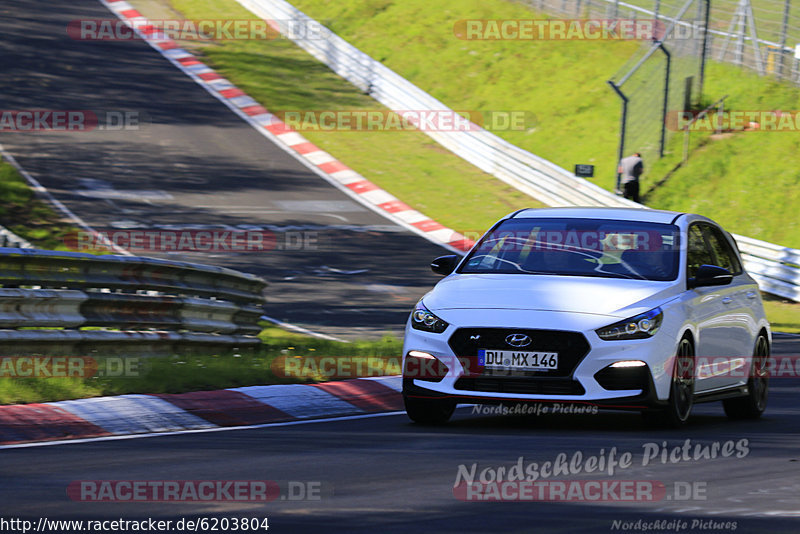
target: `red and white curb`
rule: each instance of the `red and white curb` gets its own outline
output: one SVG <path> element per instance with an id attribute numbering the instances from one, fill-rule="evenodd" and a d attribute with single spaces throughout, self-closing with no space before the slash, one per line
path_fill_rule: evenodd
<path id="1" fill-rule="evenodd" d="M 186 431 L 362 415 L 403 410 L 401 376 L 392 376 L 323 383 L 310 385 L 300 384 L 247 387 L 177 394 L 144 395 L 138 394 L 23 405 L 0 406 L 0 446 L 34 442 Z"/>
<path id="2" fill-rule="evenodd" d="M 162 34 L 125 0 L 99 0 L 111 11 L 135 30 L 137 34 L 177 67 L 275 144 L 293 156 L 316 174 L 364 205 L 405 228 L 454 252 L 463 253 L 473 245 L 473 241 L 459 233 L 438 223 L 422 213 L 413 209 L 312 143 L 291 128 L 251 97 L 203 63 L 191 53 L 179 47 L 175 41 Z"/>

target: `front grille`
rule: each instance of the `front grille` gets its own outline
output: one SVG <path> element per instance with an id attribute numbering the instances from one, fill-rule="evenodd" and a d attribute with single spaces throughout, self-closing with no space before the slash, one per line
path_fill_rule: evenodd
<path id="1" fill-rule="evenodd" d="M 480 376 L 506 380 L 514 378 L 565 377 L 571 376 L 577 366 L 588 353 L 590 349 L 590 345 L 582 333 L 578 332 L 551 330 L 504 328 L 459 328 L 451 336 L 448 343 L 465 368 L 467 376 L 473 377 Z M 559 354 L 558 369 L 517 371 L 499 370 L 489 370 L 478 366 L 478 349 L 488 349 L 545 352 L 555 352 Z M 525 334 L 531 337 L 533 341 L 530 345 L 523 348 L 510 347 L 504 339 L 511 334 Z"/>
<path id="2" fill-rule="evenodd" d="M 510 377 L 503 378 L 487 377 L 462 377 L 456 381 L 454 388 L 460 390 L 520 394 L 549 395 L 581 395 L 586 392 L 579 382 L 571 379 L 526 378 Z"/>

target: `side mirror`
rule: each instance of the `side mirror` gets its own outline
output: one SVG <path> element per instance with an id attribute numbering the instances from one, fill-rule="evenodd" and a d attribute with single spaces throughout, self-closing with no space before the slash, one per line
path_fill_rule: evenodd
<path id="1" fill-rule="evenodd" d="M 433 272 L 444 276 L 451 274 L 455 269 L 460 260 L 460 257 L 456 255 L 447 255 L 436 258 L 430 265 Z"/>
<path id="2" fill-rule="evenodd" d="M 712 265 L 701 265 L 697 270 L 695 277 L 688 280 L 688 289 L 693 289 L 699 287 L 728 285 L 732 282 L 733 276 L 731 272 L 724 268 Z"/>

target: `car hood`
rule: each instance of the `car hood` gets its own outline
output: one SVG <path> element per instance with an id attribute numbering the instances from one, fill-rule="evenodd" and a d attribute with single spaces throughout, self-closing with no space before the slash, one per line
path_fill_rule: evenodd
<path id="1" fill-rule="evenodd" d="M 434 289 L 423 298 L 425 306 L 432 311 L 454 309 L 495 309 L 532 310 L 596 314 L 625 318 L 631 314 L 646 311 L 662 303 L 678 293 L 677 282 L 669 282 L 593 277 L 533 275 L 523 274 L 457 274 L 440 281 Z"/>

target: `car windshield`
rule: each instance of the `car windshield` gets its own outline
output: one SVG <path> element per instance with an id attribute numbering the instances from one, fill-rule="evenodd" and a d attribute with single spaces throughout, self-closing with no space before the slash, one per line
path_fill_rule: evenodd
<path id="1" fill-rule="evenodd" d="M 679 229 L 674 225 L 632 221 L 548 218 L 507 219 L 484 236 L 459 269 L 459 273 L 488 273 L 583 276 L 664 281 L 676 279 L 678 271 Z"/>

